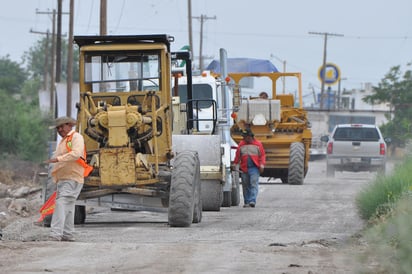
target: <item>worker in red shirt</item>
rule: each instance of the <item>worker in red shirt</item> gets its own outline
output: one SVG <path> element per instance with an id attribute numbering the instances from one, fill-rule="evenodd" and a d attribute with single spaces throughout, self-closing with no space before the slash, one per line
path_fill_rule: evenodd
<path id="1" fill-rule="evenodd" d="M 240 163 L 240 167 L 242 183 L 243 194 L 244 200 L 244 207 L 255 207 L 258 193 L 259 183 L 259 178 L 261 173 L 263 172 L 266 158 L 262 143 L 254 138 L 253 132 L 248 128 L 242 131 L 243 140 L 239 144 L 234 161 L 235 166 Z"/>

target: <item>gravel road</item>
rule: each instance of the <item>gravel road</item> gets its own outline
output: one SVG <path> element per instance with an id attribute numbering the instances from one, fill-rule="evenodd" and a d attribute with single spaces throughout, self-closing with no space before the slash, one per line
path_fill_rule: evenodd
<path id="1" fill-rule="evenodd" d="M 355 236 L 365 226 L 358 216 L 354 203 L 355 195 L 376 175 L 372 173 L 336 173 L 335 179 L 325 178 L 326 164 L 324 160 L 310 161 L 309 171 L 303 185 L 288 185 L 261 177 L 259 194 L 256 208 L 242 208 L 243 203 L 238 207 L 222 208 L 220 212 L 203 212 L 203 221 L 188 228 L 172 228 L 167 225 L 167 212 L 121 212 L 98 208 L 89 208 L 85 224 L 76 227 L 76 242 L 56 242 L 46 241 L 49 229 L 33 225 L 31 220 L 19 221 L 5 228 L 3 239 L 0 243 L 0 273 L 36 273 L 40 272 L 75 273 L 266 273 L 355 273 L 359 266 L 356 257 L 364 247 L 361 241 Z"/>

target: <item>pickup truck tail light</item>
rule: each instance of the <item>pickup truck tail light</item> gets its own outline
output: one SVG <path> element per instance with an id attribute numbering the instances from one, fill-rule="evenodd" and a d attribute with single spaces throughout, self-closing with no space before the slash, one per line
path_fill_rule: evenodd
<path id="1" fill-rule="evenodd" d="M 384 143 L 380 143 L 380 155 L 385 155 L 386 154 L 385 145 Z"/>
<path id="2" fill-rule="evenodd" d="M 333 152 L 333 143 L 331 142 L 329 142 L 327 146 L 327 154 L 332 154 Z"/>

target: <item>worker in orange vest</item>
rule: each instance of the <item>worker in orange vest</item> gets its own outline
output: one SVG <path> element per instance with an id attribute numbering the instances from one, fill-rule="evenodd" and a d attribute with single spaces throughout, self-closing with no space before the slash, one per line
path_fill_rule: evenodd
<path id="1" fill-rule="evenodd" d="M 74 222 L 75 202 L 79 195 L 83 186 L 84 181 L 84 177 L 90 173 L 92 168 L 86 164 L 84 137 L 73 129 L 76 123 L 75 120 L 69 117 L 60 117 L 55 120 L 54 127 L 62 138 L 58 145 L 52 158 L 45 162 L 54 164 L 51 174 L 55 183 L 57 184 L 55 206 L 51 223 L 51 227 L 50 240 L 59 241 L 74 241 Z"/>

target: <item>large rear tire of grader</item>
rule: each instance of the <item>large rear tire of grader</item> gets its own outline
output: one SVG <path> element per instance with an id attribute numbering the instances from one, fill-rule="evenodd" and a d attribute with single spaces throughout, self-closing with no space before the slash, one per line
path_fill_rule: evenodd
<path id="1" fill-rule="evenodd" d="M 289 167 L 288 174 L 288 183 L 294 185 L 302 185 L 304 180 L 305 150 L 304 144 L 299 142 L 295 142 L 291 144 L 290 151 Z"/>
<path id="2" fill-rule="evenodd" d="M 219 211 L 223 201 L 223 188 L 221 182 L 218 180 L 203 180 L 201 181 L 202 187 L 201 186 L 202 191 L 201 194 L 202 199 L 203 211 Z"/>
<path id="3" fill-rule="evenodd" d="M 200 171 L 198 155 L 196 152 L 188 151 L 178 153 L 174 163 L 174 167 L 172 171 L 170 192 L 168 214 L 168 221 L 170 226 L 175 227 L 189 227 L 193 221 L 195 205 L 195 191 L 199 182 L 200 175 Z"/>

